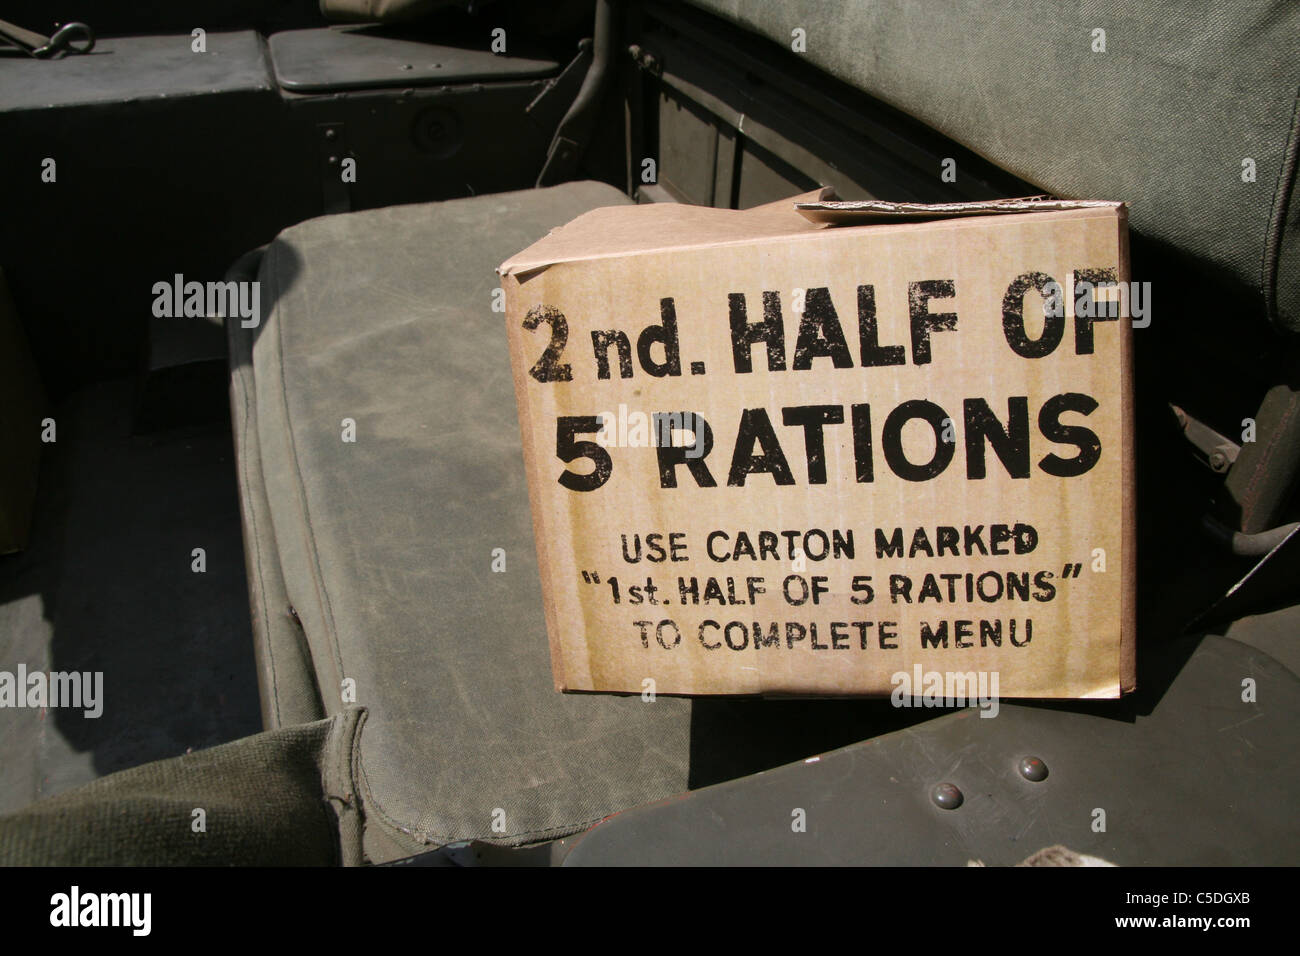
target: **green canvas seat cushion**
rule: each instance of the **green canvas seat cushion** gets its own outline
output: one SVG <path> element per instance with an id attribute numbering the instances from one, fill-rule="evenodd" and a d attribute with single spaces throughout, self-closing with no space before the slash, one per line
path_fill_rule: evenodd
<path id="1" fill-rule="evenodd" d="M 256 336 L 238 329 L 238 319 L 230 319 L 228 329 L 231 372 L 230 399 L 246 571 L 263 725 L 269 730 L 319 721 L 324 715 L 308 645 L 304 633 L 292 614 L 279 561 L 264 478 L 257 429 L 257 393 L 251 353 Z M 256 283 L 264 250 L 258 249 L 242 257 L 226 275 L 227 281 Z"/>
<path id="2" fill-rule="evenodd" d="M 262 323 L 248 331 L 231 322 L 235 424 L 255 623 L 262 646 L 264 698 L 281 682 L 299 686 L 293 663 L 307 659 L 326 716 L 355 704 L 366 710 L 355 760 L 370 859 L 388 859 L 470 837 L 521 845 L 574 832 L 611 813 L 687 789 L 691 710 L 686 700 L 559 695 L 553 688 L 503 314 L 493 310 L 497 263 L 590 208 L 628 202 L 618 190 L 592 182 L 552 188 L 316 218 L 286 230 L 267 249 L 260 266 Z M 297 655 L 287 624 L 300 629 L 308 653 Z M 286 674 L 275 676 L 266 657 L 278 647 Z M 313 706 L 299 702 L 288 713 L 309 720 Z M 494 554 L 504 553 L 505 572 L 492 571 Z"/>
<path id="3" fill-rule="evenodd" d="M 807 61 L 920 120 L 1029 182 L 1059 195 L 1128 200 L 1132 225 L 1137 232 L 1208 264 L 1244 289 L 1257 310 L 1284 328 L 1300 332 L 1300 215 L 1294 188 L 1297 146 L 1297 93 L 1300 88 L 1300 5 L 1291 0 L 1190 5 L 1168 0 L 1129 5 L 1088 3 L 1064 7 L 1049 0 L 1017 0 L 996 4 L 966 0 L 938 5 L 899 0 L 690 0 L 694 4 L 792 49 L 792 31 L 804 29 Z M 1244 160 L 1253 160 L 1254 182 L 1243 182 Z"/>

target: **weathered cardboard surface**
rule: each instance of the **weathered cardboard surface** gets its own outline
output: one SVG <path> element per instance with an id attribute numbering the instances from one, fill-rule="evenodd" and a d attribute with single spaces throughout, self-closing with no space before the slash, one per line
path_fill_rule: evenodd
<path id="1" fill-rule="evenodd" d="M 1076 354 L 1074 301 L 1067 291 L 1061 344 L 1044 358 L 1021 358 L 1004 333 L 1003 299 L 1016 276 L 1037 271 L 1062 283 L 1082 269 L 1112 269 L 1121 283 L 1128 282 L 1126 217 L 1118 204 L 901 224 L 828 227 L 797 214 L 791 201 L 744 213 L 662 205 L 596 210 L 558 230 L 500 267 L 556 688 L 632 693 L 888 695 L 899 672 L 996 672 L 1002 697 L 1113 697 L 1134 686 L 1134 563 L 1130 321 L 1096 321 L 1093 354 Z M 678 487 L 662 487 L 656 447 L 610 446 L 610 478 L 594 491 L 570 491 L 558 478 L 592 471 L 592 461 L 557 457 L 557 424 L 561 416 L 620 416 L 620 404 L 636 445 L 635 413 L 696 412 L 709 421 L 715 445 L 705 460 L 716 486 L 700 488 L 686 467 L 674 468 Z M 954 422 L 949 466 L 928 480 L 905 480 L 892 470 L 883 451 L 882 427 L 898 405 L 919 399 L 939 405 Z M 1027 400 L 1029 476 L 1012 478 L 993 447 L 983 442 L 986 477 L 970 478 L 964 400 L 982 400 L 1006 429 L 1013 396 Z M 1080 448 L 1046 438 L 1038 422 L 1043 404 L 1060 393 L 1082 393 L 1098 403 L 1090 414 L 1066 411 L 1058 422 L 1095 432 L 1101 455 L 1084 474 L 1058 478 L 1039 466 L 1049 453 L 1072 459 Z M 765 346 L 752 346 L 753 372 L 735 371 L 728 294 L 744 294 L 749 323 L 763 320 L 763 292 L 778 292 L 784 329 L 785 371 L 769 371 Z M 831 357 L 813 357 L 807 369 L 792 369 L 801 326 L 794 290 L 827 289 L 853 367 L 836 368 Z M 770 473 L 746 474 L 742 486 L 727 484 L 743 409 L 765 409 L 794 483 L 779 485 Z M 926 280 L 951 280 L 955 296 L 931 299 L 922 311 L 957 314 L 956 329 L 930 333 L 930 363 L 914 363 L 909 286 Z M 648 375 L 636 353 L 639 333 L 662 320 L 664 299 L 671 298 L 679 331 L 681 375 Z M 803 427 L 783 424 L 783 408 L 840 405 L 846 421 L 824 426 L 825 484 L 811 484 Z M 859 290 L 863 284 L 873 288 L 879 346 L 903 345 L 906 364 L 863 368 L 859 334 Z M 523 328 L 529 312 L 558 309 L 567 323 L 567 338 L 555 364 L 568 365 L 572 380 L 542 382 L 530 373 L 552 339 L 552 324 Z M 997 524 L 1036 528 L 1038 544 L 1026 555 L 966 555 L 965 526 L 987 546 Z M 912 545 L 917 528 L 937 548 L 943 527 L 958 528 L 960 554 L 877 556 L 876 529 Z M 854 557 L 792 557 L 783 531 L 852 534 Z M 966 601 L 966 574 L 985 575 L 985 592 L 1010 575 L 1029 575 L 1029 600 Z M 620 379 L 617 348 L 608 349 L 611 378 L 598 381 L 592 331 L 627 333 L 634 375 Z M 778 558 L 713 560 L 706 551 L 710 533 L 725 532 L 712 551 L 729 554 L 743 530 L 757 549 L 764 529 L 779 535 Z M 869 404 L 872 480 L 860 482 L 851 419 L 853 405 Z M 902 453 L 922 465 L 938 450 L 930 426 L 915 420 L 901 427 Z M 647 562 L 645 535 L 679 533 L 687 560 Z M 797 607 L 782 595 L 789 576 L 823 577 L 826 593 Z M 1043 298 L 1030 287 L 1024 298 L 1024 333 L 1032 339 L 1044 333 Z M 947 647 L 922 647 L 920 627 L 948 622 Z M 660 604 L 632 604 L 630 588 L 651 578 Z M 890 575 L 910 577 L 912 604 L 891 596 Z M 1001 622 L 1002 646 L 981 642 L 979 621 Z M 697 578 L 701 603 L 682 603 L 678 579 Z M 957 621 L 974 621 L 968 647 L 957 647 Z M 755 648 L 754 623 L 765 640 L 776 627 L 779 642 Z M 760 578 L 765 591 L 749 603 L 748 578 Z M 642 561 L 629 561 L 635 534 L 642 536 Z M 941 595 L 920 600 L 929 573 Z M 788 622 L 805 627 L 804 638 L 789 641 Z M 712 577 L 724 602 L 704 600 Z M 1008 640 L 1013 619 L 1023 647 Z"/>

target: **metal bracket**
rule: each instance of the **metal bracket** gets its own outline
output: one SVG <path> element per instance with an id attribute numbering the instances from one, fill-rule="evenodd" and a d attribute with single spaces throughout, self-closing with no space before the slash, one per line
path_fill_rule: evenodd
<path id="1" fill-rule="evenodd" d="M 1192 417 L 1179 407 L 1171 404 L 1170 407 L 1173 411 L 1183 432 L 1184 436 L 1199 454 L 1197 458 L 1214 472 L 1222 474 L 1227 472 L 1240 454 L 1240 446 L 1202 422 Z"/>
<path id="2" fill-rule="evenodd" d="M 662 58 L 638 45 L 633 43 L 628 49 L 628 53 L 634 62 L 639 68 L 657 78 L 663 76 L 664 66 Z"/>

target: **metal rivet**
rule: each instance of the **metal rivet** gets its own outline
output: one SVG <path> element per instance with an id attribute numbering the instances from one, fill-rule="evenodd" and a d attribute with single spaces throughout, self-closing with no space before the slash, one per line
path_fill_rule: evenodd
<path id="1" fill-rule="evenodd" d="M 940 809 L 954 810 L 961 806 L 964 800 L 963 794 L 958 787 L 950 783 L 940 783 L 933 788 L 931 795 L 932 800 Z"/>
<path id="2" fill-rule="evenodd" d="M 1019 763 L 1019 772 L 1026 779 L 1033 782 L 1042 782 L 1048 775 L 1048 769 L 1045 764 L 1039 757 L 1028 756 L 1021 759 Z"/>

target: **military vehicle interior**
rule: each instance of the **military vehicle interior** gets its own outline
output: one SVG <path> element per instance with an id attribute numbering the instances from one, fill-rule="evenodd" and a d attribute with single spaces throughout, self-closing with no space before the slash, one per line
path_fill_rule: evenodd
<path id="1" fill-rule="evenodd" d="M 1300 7 L 1263 2 L 1214 21 L 1163 0 L 1097 14 L 1026 0 L 992 7 L 964 2 L 936 19 L 921 4 L 736 0 L 364 3 L 357 0 L 251 0 L 118 4 L 16 0 L 0 29 L 0 174 L 9 185 L 0 249 L 9 325 L 0 313 L 0 456 L 39 455 L 23 541 L 0 558 L 0 670 L 103 672 L 102 711 L 0 707 L 0 861 L 488 865 L 735 863 L 1015 864 L 1053 843 L 1120 864 L 1295 864 L 1296 715 L 1300 713 L 1300 397 L 1300 225 L 1295 194 Z M 498 263 L 584 211 L 612 204 L 683 203 L 744 210 L 825 186 L 842 198 L 931 202 L 1041 195 L 1128 201 L 1134 278 L 1152 283 L 1152 321 L 1135 332 L 1138 519 L 1138 692 L 1117 701 L 1003 701 L 1000 720 L 969 720 L 970 711 L 902 711 L 885 700 L 680 699 L 557 694 L 553 688 L 503 316 L 494 306 Z M 188 282 L 258 285 L 225 316 L 186 308 Z M 983 800 L 947 814 L 928 798 L 933 784 L 958 774 Z M 791 805 L 836 822 L 818 833 L 791 833 Z M 1042 783 L 1014 772 L 1030 753 L 1052 768 Z M 189 807 L 208 807 L 209 833 L 199 841 L 189 827 Z M 1093 807 L 1130 821 L 1097 833 Z M 508 555 L 508 574 L 489 572 L 494 547 Z"/>

